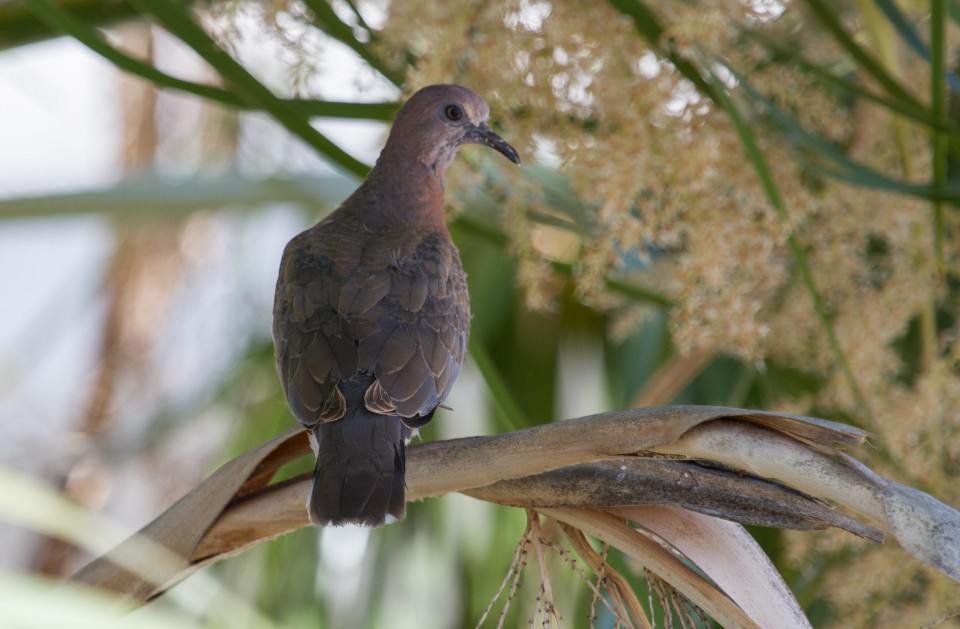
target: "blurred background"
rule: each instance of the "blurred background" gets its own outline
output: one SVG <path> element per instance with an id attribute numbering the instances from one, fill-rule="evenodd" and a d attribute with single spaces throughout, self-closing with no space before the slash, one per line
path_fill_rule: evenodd
<path id="1" fill-rule="evenodd" d="M 450 225 L 468 273 L 474 314 L 469 362 L 443 412 L 421 433 L 424 440 L 501 432 L 618 408 L 665 404 L 716 404 L 810 414 L 855 424 L 875 435 L 856 455 L 883 474 L 960 505 L 960 338 L 957 317 L 960 124 L 956 120 L 958 12 L 953 3 L 729 0 L 712 2 L 506 0 L 441 4 L 382 0 L 177 1 L 173 0 L 15 0 L 0 3 L 0 468 L 21 491 L 0 497 L 0 569 L 6 575 L 68 576 L 91 557 L 84 549 L 50 535 L 56 515 L 42 507 L 45 486 L 131 530 L 143 526 L 231 457 L 294 426 L 273 367 L 270 320 L 276 270 L 284 243 L 344 200 L 375 160 L 401 99 L 428 83 L 458 82 L 474 89 L 491 103 L 492 126 L 522 153 L 522 169 L 468 146 L 449 173 Z M 524 513 L 455 495 L 411 505 L 405 523 L 380 529 L 301 530 L 209 568 L 198 601 L 162 600 L 148 610 L 184 614 L 199 626 L 474 627 L 506 574 L 524 527 Z M 816 626 L 927 627 L 956 611 L 957 584 L 891 546 L 881 547 L 840 532 L 798 533 L 753 530 Z M 592 594 L 560 554 L 555 556 L 554 591 L 570 626 L 586 626 Z M 531 618 L 540 576 L 529 567 L 506 623 L 517 627 Z M 611 556 L 646 601 L 642 570 Z M 36 521 L 16 514 L 26 503 L 36 504 Z M 596 626 L 613 626 L 601 610 Z"/>

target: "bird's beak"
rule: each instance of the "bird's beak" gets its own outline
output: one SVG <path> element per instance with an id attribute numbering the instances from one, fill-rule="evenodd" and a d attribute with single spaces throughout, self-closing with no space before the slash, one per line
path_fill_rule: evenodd
<path id="1" fill-rule="evenodd" d="M 490 129 L 485 123 L 481 123 L 472 127 L 467 135 L 467 141 L 471 143 L 482 144 L 495 149 L 515 164 L 520 164 L 521 160 L 517 151 L 501 137 Z"/>

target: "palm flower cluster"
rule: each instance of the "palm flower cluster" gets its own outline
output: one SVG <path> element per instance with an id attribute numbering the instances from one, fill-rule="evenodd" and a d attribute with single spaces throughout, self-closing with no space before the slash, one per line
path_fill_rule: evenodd
<path id="1" fill-rule="evenodd" d="M 611 3 L 510 0 L 503 2 L 435 6 L 428 21 L 414 3 L 392 3 L 384 32 L 383 51 L 412 49 L 418 60 L 408 79 L 414 86 L 442 78 L 468 84 L 500 104 L 497 122 L 517 144 L 530 147 L 567 177 L 577 198 L 593 212 L 586 228 L 572 233 L 543 225 L 530 213 L 563 214 L 516 173 L 502 188 L 503 222 L 522 261 L 519 279 L 534 307 L 548 308 L 560 284 L 545 259 L 560 259 L 573 265 L 577 297 L 610 313 L 619 334 L 627 333 L 651 307 L 610 293 L 604 278 L 625 276 L 668 298 L 671 338 L 680 353 L 704 349 L 815 374 L 824 381 L 815 391 L 774 400 L 781 410 L 819 409 L 863 422 L 889 449 L 880 462 L 936 491 L 949 502 L 960 499 L 955 477 L 960 471 L 960 383 L 956 368 L 960 344 L 955 321 L 957 256 L 956 217 L 948 209 L 944 228 L 934 228 L 931 200 L 825 176 L 816 169 L 818 155 L 804 155 L 779 124 L 760 115 L 774 109 L 804 132 L 855 161 L 902 183 L 930 182 L 933 162 L 927 129 L 897 116 L 881 104 L 839 93 L 793 62 L 781 62 L 763 41 L 787 42 L 809 62 L 877 89 L 803 3 L 720 1 L 704 3 L 646 2 L 663 30 L 656 42 L 642 37 L 634 20 Z M 864 596 L 860 574 L 878 575 L 868 588 L 886 596 L 920 577 L 890 564 L 897 554 L 876 555 L 832 536 L 789 536 L 797 570 L 815 549 L 834 557 L 855 547 L 858 558 L 831 574 L 837 606 L 852 613 Z M 896 44 L 871 45 L 871 37 L 893 34 L 846 7 L 841 24 L 887 65 L 908 92 L 924 103 L 930 88 L 930 64 Z M 747 122 L 783 205 L 775 208 L 729 112 L 700 91 L 669 57 L 684 60 L 725 86 Z M 941 597 L 905 599 L 897 614 L 915 607 L 918 617 Z M 797 259 L 807 265 L 812 282 L 805 283 Z M 935 246 L 935 229 L 942 229 L 942 243 Z M 898 573 L 895 585 L 882 575 Z M 856 596 L 843 583 L 857 583 Z"/>

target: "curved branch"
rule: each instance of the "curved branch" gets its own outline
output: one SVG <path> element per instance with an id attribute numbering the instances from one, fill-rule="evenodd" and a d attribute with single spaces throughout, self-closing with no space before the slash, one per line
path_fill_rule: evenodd
<path id="1" fill-rule="evenodd" d="M 717 407 L 663 407 L 619 411 L 545 425 L 501 435 L 436 442 L 409 448 L 407 459 L 408 500 L 459 492 L 497 503 L 551 510 L 576 508 L 600 518 L 605 509 L 642 505 L 672 505 L 740 521 L 794 528 L 837 526 L 874 540 L 883 538 L 879 530 L 833 510 L 820 501 L 828 499 L 868 516 L 883 531 L 891 533 L 914 555 L 960 580 L 960 513 L 926 495 L 880 478 L 836 449 L 838 444 L 861 444 L 866 433 L 848 426 L 817 419 Z M 279 535 L 309 525 L 304 505 L 311 481 L 308 475 L 272 485 L 268 484 L 282 464 L 310 453 L 305 433 L 297 429 L 233 459 L 129 541 L 79 571 L 74 580 L 123 593 L 140 602 L 151 599 L 200 568 Z M 164 546 L 177 556 L 177 564 L 136 571 L 139 537 Z"/>

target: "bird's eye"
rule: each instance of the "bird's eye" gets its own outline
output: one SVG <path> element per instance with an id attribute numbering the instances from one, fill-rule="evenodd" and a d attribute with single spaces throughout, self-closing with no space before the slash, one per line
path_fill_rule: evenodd
<path id="1" fill-rule="evenodd" d="M 444 109 L 444 113 L 447 119 L 451 121 L 457 122 L 463 119 L 464 115 L 463 109 L 459 106 L 454 104 L 449 104 Z"/>

